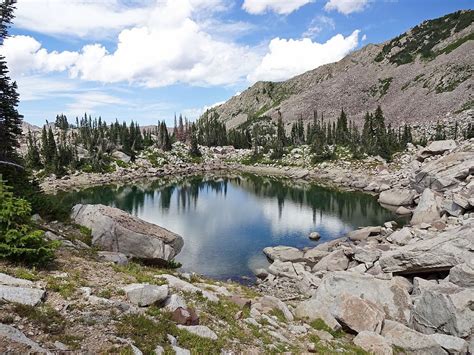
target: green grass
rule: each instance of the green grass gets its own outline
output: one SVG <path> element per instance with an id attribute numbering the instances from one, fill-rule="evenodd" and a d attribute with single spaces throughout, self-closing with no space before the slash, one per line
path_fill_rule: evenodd
<path id="1" fill-rule="evenodd" d="M 286 317 L 285 317 L 283 312 L 279 309 L 275 309 L 277 308 L 273 309 L 269 312 L 269 315 L 276 317 L 278 321 L 282 323 L 286 323 L 287 322 Z"/>
<path id="2" fill-rule="evenodd" d="M 336 331 L 332 329 L 327 325 L 323 319 L 319 318 L 310 323 L 310 326 L 316 330 L 325 331 L 332 335 L 333 337 L 338 338 L 342 337 L 345 333 L 341 330 L 336 330 Z"/>
<path id="3" fill-rule="evenodd" d="M 14 277 L 31 281 L 36 281 L 40 280 L 40 277 L 39 277 L 35 268 L 17 267 L 18 268 L 2 269 L 1 268 L 0 272 L 10 275 Z"/>
<path id="4" fill-rule="evenodd" d="M 79 272 L 69 272 L 68 276 L 64 278 L 60 278 L 49 276 L 46 279 L 47 284 L 46 288 L 51 291 L 58 292 L 62 297 L 67 298 L 74 296 L 78 288 L 82 286 L 86 286 L 86 285 L 84 280 Z"/>
<path id="5" fill-rule="evenodd" d="M 147 266 L 134 262 L 130 262 L 126 265 L 114 265 L 113 267 L 116 272 L 121 272 L 126 274 L 135 278 L 136 282 L 141 283 L 146 283 L 158 285 L 162 285 L 166 283 L 163 279 L 157 278 L 153 276 L 157 275 L 162 274 L 166 272 L 166 270 L 151 267 Z"/>
<path id="6" fill-rule="evenodd" d="M 448 54 L 456 49 L 460 46 L 468 41 L 473 40 L 474 40 L 474 33 L 469 33 L 471 34 L 467 35 L 452 43 L 447 46 L 438 53 L 442 54 L 440 53 Z"/>

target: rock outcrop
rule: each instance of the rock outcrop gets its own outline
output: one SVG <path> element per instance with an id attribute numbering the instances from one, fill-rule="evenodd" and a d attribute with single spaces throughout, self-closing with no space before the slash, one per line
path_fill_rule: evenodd
<path id="1" fill-rule="evenodd" d="M 83 205 L 79 204 L 74 206 L 71 215 L 72 220 L 76 223 L 91 229 L 92 235 L 92 244 L 106 251 L 119 252 L 128 256 L 151 261 L 171 261 L 181 250 L 184 243 L 182 237 L 161 227 L 142 220 L 118 209 L 102 205 Z"/>
<path id="2" fill-rule="evenodd" d="M 438 237 L 421 241 L 384 253 L 379 260 L 382 270 L 387 273 L 412 274 L 437 271 L 448 271 L 453 267 L 459 264 L 472 261 L 472 250 L 474 243 L 473 222 L 441 233 Z"/>

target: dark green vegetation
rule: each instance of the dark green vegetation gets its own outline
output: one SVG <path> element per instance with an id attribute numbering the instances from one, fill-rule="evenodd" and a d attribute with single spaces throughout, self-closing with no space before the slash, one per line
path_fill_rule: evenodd
<path id="1" fill-rule="evenodd" d="M 23 262 L 28 264 L 43 265 L 54 258 L 54 252 L 58 245 L 56 242 L 47 242 L 44 238 L 44 232 L 40 230 L 35 229 L 31 222 L 31 207 L 27 200 L 14 197 L 8 186 L 5 186 L 2 180 L 0 182 L 0 258 L 8 259 L 17 262 Z"/>
<path id="2" fill-rule="evenodd" d="M 19 139 L 21 132 L 22 116 L 17 112 L 18 96 L 16 83 L 10 80 L 4 56 L 0 56 L 0 258 L 28 264 L 43 265 L 54 258 L 54 251 L 57 247 L 56 243 L 47 242 L 42 231 L 35 229 L 31 222 L 32 207 L 28 201 L 13 194 L 10 187 L 6 185 L 4 179 L 8 180 L 13 186 L 15 192 L 19 190 L 19 195 L 28 195 L 32 198 L 35 191 L 35 185 L 31 183 L 28 173 L 21 165 L 22 161 L 16 150 L 19 146 Z M 0 30 L 0 44 L 3 44 L 4 39 L 7 35 L 8 28 L 13 18 L 14 1 L 4 1 L 0 6 L 1 15 Z M 34 204 L 38 199 L 33 199 Z"/>
<path id="3" fill-rule="evenodd" d="M 468 35 L 438 51 L 432 50 L 436 45 L 448 38 L 454 33 L 458 33 L 470 25 L 474 22 L 474 10 L 466 10 L 453 13 L 434 20 L 426 21 L 419 25 L 413 28 L 409 34 L 403 34 L 397 37 L 384 46 L 375 59 L 378 63 L 387 58 L 392 64 L 401 65 L 413 62 L 419 56 L 423 59 L 432 59 L 441 54 L 447 54 L 455 49 L 467 41 L 473 39 L 473 34 Z M 392 50 L 396 47 L 402 48 L 393 54 Z"/>

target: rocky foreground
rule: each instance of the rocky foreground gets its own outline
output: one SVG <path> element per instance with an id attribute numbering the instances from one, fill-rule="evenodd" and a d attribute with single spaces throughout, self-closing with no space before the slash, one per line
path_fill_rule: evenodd
<path id="1" fill-rule="evenodd" d="M 179 171 L 189 174 L 221 168 L 284 176 L 295 180 L 322 181 L 328 184 L 378 194 L 379 202 L 411 220 L 409 224 L 400 227 L 394 222 L 358 229 L 339 239 L 304 250 L 283 246 L 267 248 L 263 251 L 272 262 L 267 270 L 257 270 L 258 284 L 251 288 L 228 282 L 218 282 L 156 266 L 165 265 L 181 250 L 182 240 L 180 236 L 109 207 L 97 205 L 77 205 L 70 216 L 76 224 L 45 223 L 37 216 L 36 223 L 47 231 L 47 238 L 62 241 L 56 264 L 47 270 L 29 270 L 14 265 L 0 264 L 0 352 L 60 352 L 165 353 L 251 353 L 286 352 L 406 354 L 465 354 L 474 350 L 474 141 L 448 141 L 433 142 L 426 148 L 411 147 L 389 164 L 374 158 L 359 162 L 340 161 L 307 168 L 304 148 L 293 151 L 290 158 L 296 167 L 279 164 L 245 165 L 240 162 L 246 153 L 225 148 L 206 151 L 202 163 L 172 162 L 154 171 L 142 161 L 143 167 L 124 168 L 104 179 L 124 176 L 124 182 L 138 174 L 152 177 Z M 80 185 L 84 176 L 80 174 L 60 180 L 50 179 L 43 183 L 53 189 Z M 134 260 L 156 264 L 152 268 Z M 317 240 L 317 233 L 312 233 L 311 238 Z"/>

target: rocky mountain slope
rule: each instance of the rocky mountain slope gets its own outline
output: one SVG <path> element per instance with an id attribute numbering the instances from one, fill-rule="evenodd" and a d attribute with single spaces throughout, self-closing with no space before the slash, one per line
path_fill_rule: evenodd
<path id="1" fill-rule="evenodd" d="M 426 21 L 394 39 L 378 45 L 371 44 L 347 56 L 339 62 L 325 65 L 283 82 L 258 82 L 240 94 L 214 109 L 229 128 L 237 127 L 249 120 L 257 120 L 265 116 L 276 119 L 280 112 L 286 124 L 300 118 L 307 120 L 312 119 L 315 109 L 329 119 L 335 118 L 343 107 L 350 117 L 360 124 L 366 112 L 374 110 L 377 105 L 382 105 L 388 121 L 396 125 L 406 122 L 411 124 L 440 120 L 472 107 L 473 103 L 473 82 L 472 78 L 474 45 L 474 11 L 467 10 L 450 14 L 438 19 Z"/>

